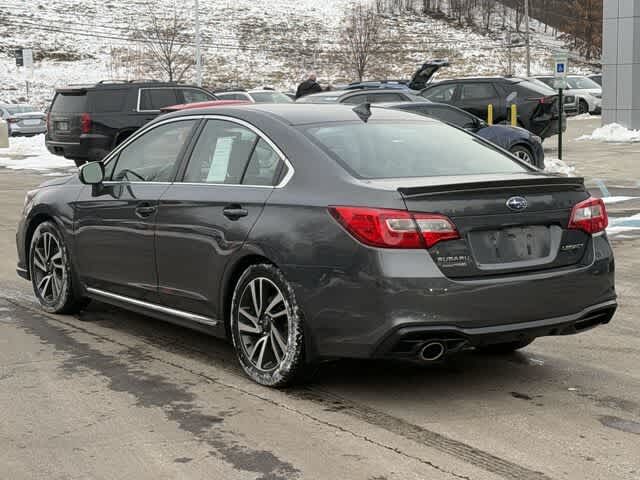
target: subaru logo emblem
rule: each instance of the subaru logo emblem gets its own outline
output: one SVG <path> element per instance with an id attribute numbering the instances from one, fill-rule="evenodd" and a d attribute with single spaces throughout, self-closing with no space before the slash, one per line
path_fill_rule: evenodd
<path id="1" fill-rule="evenodd" d="M 506 203 L 506 206 L 512 210 L 519 211 L 521 211 L 527 208 L 528 204 L 527 200 L 523 197 L 519 196 L 516 196 L 509 198 Z"/>

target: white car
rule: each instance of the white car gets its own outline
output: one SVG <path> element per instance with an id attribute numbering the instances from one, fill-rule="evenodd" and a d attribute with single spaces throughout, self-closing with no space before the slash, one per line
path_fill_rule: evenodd
<path id="1" fill-rule="evenodd" d="M 597 114 L 601 113 L 602 91 L 602 87 L 588 77 L 575 75 L 571 75 L 566 77 L 568 88 L 564 90 L 564 95 L 575 96 L 577 101 L 577 113 L 580 114 L 588 113 Z M 538 76 L 532 77 L 545 83 L 553 88 L 554 82 L 554 77 L 549 75 L 547 76 Z"/>
<path id="2" fill-rule="evenodd" d="M 8 124 L 9 136 L 32 136 L 45 133 L 47 129 L 46 115 L 38 110 L 34 107 L 26 104 L 0 104 L 0 118 L 4 119 Z"/>
<path id="3" fill-rule="evenodd" d="M 293 101 L 290 97 L 281 92 L 274 90 L 264 88 L 266 89 L 240 90 L 216 91 L 214 93 L 217 98 L 221 100 L 242 100 L 254 103 L 292 103 Z"/>

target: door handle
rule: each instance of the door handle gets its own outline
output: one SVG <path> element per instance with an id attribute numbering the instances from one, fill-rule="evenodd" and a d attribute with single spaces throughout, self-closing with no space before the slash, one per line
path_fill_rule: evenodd
<path id="1" fill-rule="evenodd" d="M 248 215 L 248 211 L 239 205 L 231 205 L 223 208 L 223 214 L 231 220 L 237 220 Z"/>
<path id="2" fill-rule="evenodd" d="M 148 203 L 143 203 L 139 205 L 138 205 L 135 210 L 137 216 L 144 218 L 149 216 L 156 212 L 156 206 L 152 205 Z"/>

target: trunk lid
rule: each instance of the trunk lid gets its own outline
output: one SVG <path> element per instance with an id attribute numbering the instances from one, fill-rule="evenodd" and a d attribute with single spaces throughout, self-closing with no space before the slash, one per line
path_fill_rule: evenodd
<path id="1" fill-rule="evenodd" d="M 425 62 L 413 75 L 409 83 L 409 88 L 415 90 L 421 90 L 425 88 L 432 77 L 440 68 L 449 66 L 449 60 L 436 59 Z"/>
<path id="2" fill-rule="evenodd" d="M 403 199 L 408 210 L 412 212 L 436 213 L 448 216 L 458 229 L 461 239 L 445 241 L 436 244 L 427 251 L 445 275 L 451 278 L 473 278 L 566 267 L 579 263 L 586 251 L 590 236 L 583 231 L 566 229 L 573 206 L 588 197 L 582 178 L 557 177 L 532 173 L 519 175 L 495 176 L 447 177 L 444 183 L 436 184 L 428 181 L 421 185 L 414 179 L 407 185 L 399 185 L 397 189 Z"/>

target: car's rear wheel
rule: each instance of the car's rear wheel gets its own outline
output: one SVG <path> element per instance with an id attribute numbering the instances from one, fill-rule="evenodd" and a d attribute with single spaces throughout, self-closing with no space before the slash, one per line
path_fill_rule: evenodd
<path id="1" fill-rule="evenodd" d="M 63 238 L 59 230 L 53 222 L 45 221 L 37 226 L 31 241 L 29 253 L 29 269 L 35 295 L 44 310 L 51 313 L 74 313 L 86 306 L 87 300 L 80 295 L 78 286 Z"/>
<path id="2" fill-rule="evenodd" d="M 584 99 L 580 99 L 579 101 L 578 110 L 578 114 L 584 114 L 589 113 L 589 107 L 588 103 Z"/>
<path id="3" fill-rule="evenodd" d="M 535 165 L 535 160 L 534 162 L 533 156 L 530 150 L 526 146 L 520 145 L 514 145 L 510 150 L 511 153 L 520 159 L 532 165 Z"/>
<path id="4" fill-rule="evenodd" d="M 495 354 L 506 354 L 511 353 L 520 349 L 524 348 L 532 343 L 535 339 L 525 339 L 523 340 L 510 342 L 500 343 L 489 345 L 478 348 L 478 351 L 482 353 Z"/>
<path id="5" fill-rule="evenodd" d="M 293 290 L 279 269 L 269 264 L 257 264 L 249 267 L 244 271 L 236 283 L 232 299 L 230 325 L 233 342 L 240 365 L 248 376 L 259 384 L 272 387 L 282 387 L 294 381 L 304 370 L 304 338 L 301 312 L 297 304 Z"/>

